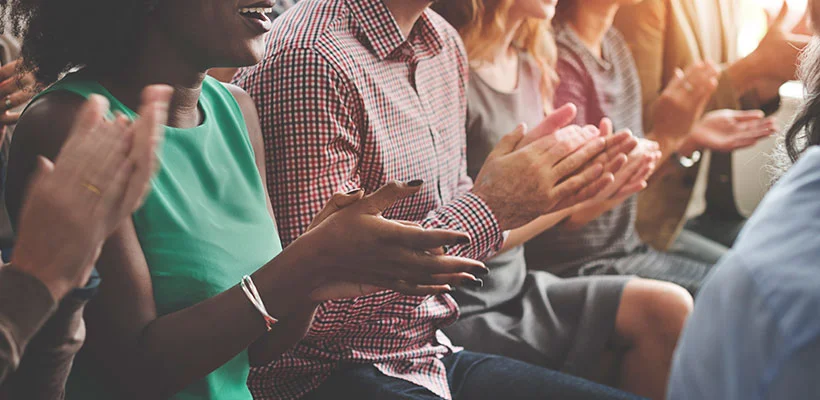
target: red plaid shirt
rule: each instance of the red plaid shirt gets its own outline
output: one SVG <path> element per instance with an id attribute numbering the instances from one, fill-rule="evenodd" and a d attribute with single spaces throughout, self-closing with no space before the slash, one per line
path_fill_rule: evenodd
<path id="1" fill-rule="evenodd" d="M 472 183 L 466 173 L 465 137 L 467 60 L 457 32 L 433 11 L 425 11 L 406 41 L 389 11 L 380 0 L 306 0 L 275 21 L 263 62 L 238 74 L 235 81 L 249 92 L 258 105 L 265 142 L 268 185 L 283 243 L 287 245 L 305 231 L 314 216 L 334 192 L 363 188 L 370 193 L 390 180 L 424 179 L 426 183 L 420 194 L 400 202 L 385 213 L 385 217 L 420 222 L 424 227 L 449 228 L 468 232 L 474 240 L 471 246 L 453 249 L 454 254 L 481 259 L 497 251 L 503 241 L 497 221 L 485 203 L 471 192 Z M 368 297 L 322 303 L 308 336 L 274 363 L 252 371 L 249 386 L 257 399 L 294 399 L 318 387 L 341 363 L 373 363 L 383 374 L 416 383 L 447 399 L 451 398 L 445 370 L 440 358 L 455 351 L 439 329 L 458 318 L 458 307 L 449 295 L 414 297 L 384 291 Z"/>

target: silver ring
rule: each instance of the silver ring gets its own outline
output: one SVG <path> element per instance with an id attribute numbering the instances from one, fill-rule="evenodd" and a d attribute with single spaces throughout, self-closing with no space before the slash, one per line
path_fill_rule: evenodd
<path id="1" fill-rule="evenodd" d="M 10 96 L 6 96 L 5 101 L 5 106 L 6 110 L 11 110 L 13 107 L 12 100 L 11 102 Z"/>

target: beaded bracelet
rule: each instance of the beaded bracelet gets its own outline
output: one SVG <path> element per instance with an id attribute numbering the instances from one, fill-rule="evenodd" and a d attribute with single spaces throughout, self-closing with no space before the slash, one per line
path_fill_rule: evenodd
<path id="1" fill-rule="evenodd" d="M 254 283 L 250 276 L 246 275 L 241 279 L 240 285 L 247 298 L 251 303 L 263 317 L 265 321 L 267 330 L 269 332 L 273 329 L 273 325 L 279 322 L 276 318 L 272 317 L 268 312 Z"/>

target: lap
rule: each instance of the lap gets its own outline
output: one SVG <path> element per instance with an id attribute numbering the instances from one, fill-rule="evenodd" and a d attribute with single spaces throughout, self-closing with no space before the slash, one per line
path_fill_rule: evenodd
<path id="1" fill-rule="evenodd" d="M 464 317 L 444 330 L 454 343 L 471 351 L 501 355 L 544 367 L 580 376 L 590 377 L 597 373 L 600 357 L 607 350 L 615 334 L 615 322 L 624 286 L 632 278 L 616 276 L 561 279 L 542 271 L 530 271 L 521 294 L 503 306 Z"/>
<path id="2" fill-rule="evenodd" d="M 538 399 L 635 399 L 636 397 L 608 387 L 533 365 L 503 357 L 463 351 L 441 359 L 448 372 L 448 379 L 454 400 L 493 400 L 502 398 L 511 400 Z M 306 397 L 310 400 L 319 400 L 345 398 L 368 399 L 430 400 L 439 399 L 435 394 L 410 382 L 386 376 L 372 365 L 351 365 L 337 371 L 319 388 Z"/>

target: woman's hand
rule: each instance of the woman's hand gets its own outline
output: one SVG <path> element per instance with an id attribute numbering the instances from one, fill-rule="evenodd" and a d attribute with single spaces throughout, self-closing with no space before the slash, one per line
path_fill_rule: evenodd
<path id="1" fill-rule="evenodd" d="M 421 188 L 421 182 L 405 183 L 391 182 L 369 196 L 360 191 L 343 194 L 336 194 L 316 217 L 306 233 L 290 246 L 302 244 L 313 247 L 316 260 L 309 261 L 317 266 L 315 288 L 311 294 L 311 300 L 318 302 L 326 300 L 359 297 L 387 289 L 411 295 L 433 295 L 452 291 L 453 287 L 468 284 L 479 286 L 482 281 L 475 276 L 485 276 L 489 271 L 482 263 L 470 259 L 444 255 L 444 248 L 471 243 L 469 236 L 460 232 L 437 229 L 425 229 L 415 223 L 387 220 L 380 214 L 399 200 L 416 194 Z"/>
<path id="2" fill-rule="evenodd" d="M 55 300 L 61 299 L 68 291 L 84 285 L 99 254 L 103 242 L 123 220 L 138 208 L 149 189 L 149 181 L 156 168 L 155 150 L 161 140 L 172 89 L 166 86 L 152 86 L 145 89 L 139 120 L 131 124 L 123 115 L 112 121 L 105 120 L 109 102 L 101 96 L 92 95 L 79 112 L 70 135 L 54 164 L 41 156 L 38 160 L 38 167 L 28 191 L 28 195 L 21 212 L 18 240 L 10 268 L 16 268 L 36 277 L 45 283 Z"/>
<path id="3" fill-rule="evenodd" d="M 685 73 L 680 70 L 676 70 L 676 75 L 661 94 L 655 106 L 653 133 L 665 140 L 682 142 L 695 123 L 701 117 L 708 102 L 717 87 L 719 71 L 711 62 L 698 62 L 687 68 Z"/>
<path id="4" fill-rule="evenodd" d="M 608 162 L 609 168 L 618 168 L 610 171 L 614 176 L 614 180 L 599 193 L 591 199 L 579 205 L 572 210 L 572 215 L 565 227 L 576 228 L 584 225 L 599 216 L 603 213 L 622 203 L 628 198 L 646 188 L 648 179 L 654 172 L 661 155 L 658 143 L 650 140 L 639 138 L 634 138 L 628 130 L 609 135 L 614 138 L 620 135 L 628 135 L 632 140 L 623 142 L 623 147 L 613 150 Z M 611 122 L 604 120 L 601 124 L 601 132 L 611 132 Z M 623 150 L 629 155 L 624 155 Z"/>
<path id="5" fill-rule="evenodd" d="M 775 121 L 771 118 L 764 118 L 764 113 L 759 110 L 740 111 L 724 109 L 707 113 L 693 128 L 689 137 L 691 144 L 696 148 L 703 148 L 723 152 L 728 152 L 754 145 L 760 140 L 770 136 L 776 132 Z"/>
<path id="6" fill-rule="evenodd" d="M 21 113 L 11 111 L 11 110 L 27 103 L 32 98 L 36 91 L 35 89 L 36 81 L 32 72 L 29 72 L 18 76 L 17 71 L 22 60 L 19 59 L 0 67 L 0 106 L 4 110 L 0 117 L 0 125 L 5 126 L 14 124 L 19 120 Z"/>

